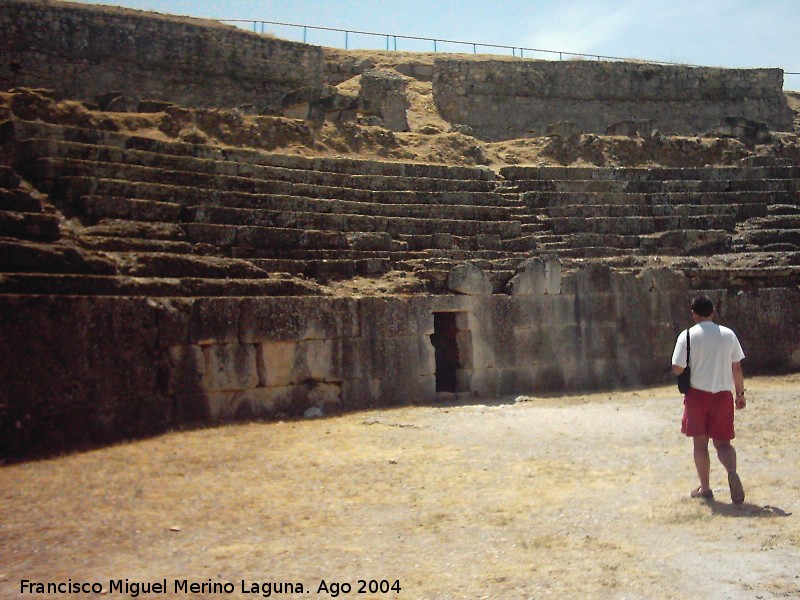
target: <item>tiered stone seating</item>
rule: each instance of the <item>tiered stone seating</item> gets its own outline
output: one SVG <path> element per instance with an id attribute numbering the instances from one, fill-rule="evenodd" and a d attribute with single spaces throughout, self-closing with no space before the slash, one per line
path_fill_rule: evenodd
<path id="1" fill-rule="evenodd" d="M 703 255 L 738 252 L 800 251 L 800 166 L 760 161 L 738 167 L 677 169 L 541 167 L 506 167 L 497 175 L 488 169 L 333 158 L 312 158 L 158 140 L 105 131 L 14 120 L 12 167 L 0 168 L 0 293 L 140 294 L 155 295 L 251 295 L 325 293 L 318 284 L 331 279 L 380 274 L 393 270 L 414 271 L 431 292 L 443 291 L 449 270 L 468 259 L 488 273 L 496 291 L 501 291 L 518 265 L 532 254 L 556 253 L 565 259 L 627 255 Z"/>
<path id="2" fill-rule="evenodd" d="M 21 180 L 11 167 L 5 166 L 0 166 L 0 238 L 7 237 L 38 241 L 51 241 L 56 239 L 60 236 L 58 219 L 55 215 L 48 213 L 39 198 L 20 187 Z"/>
<path id="3" fill-rule="evenodd" d="M 501 170 L 506 190 L 520 193 L 526 214 L 518 216 L 523 223 L 533 223 L 541 232 L 539 239 L 541 249 L 555 251 L 564 256 L 611 256 L 623 251 L 630 254 L 699 254 L 779 248 L 787 250 L 800 249 L 797 245 L 795 211 L 800 203 L 800 166 L 773 164 L 739 167 L 670 169 L 542 167 L 509 167 Z"/>
<path id="4" fill-rule="evenodd" d="M 480 254 L 500 251 L 527 252 L 531 243 L 513 214 L 519 198 L 495 192 L 495 174 L 483 169 L 277 155 L 239 149 L 230 150 L 127 136 L 118 133 L 19 121 L 15 123 L 15 168 L 46 195 L 69 222 L 70 232 L 82 249 L 105 256 L 116 266 L 117 280 L 87 287 L 108 294 L 131 287 L 119 277 L 152 279 L 149 289 L 174 291 L 196 279 L 207 281 L 196 289 L 213 287 L 214 280 L 237 279 L 244 293 L 265 293 L 265 284 L 277 273 L 302 274 L 320 279 L 379 273 L 395 268 L 423 270 L 434 289 L 438 284 L 442 265 L 454 265 L 466 253 L 507 278 L 513 274 L 506 261 Z M 15 290 L 36 288 L 38 280 L 29 273 L 25 283 L 18 278 Z M 60 285 L 71 294 L 77 283 L 62 277 Z"/>

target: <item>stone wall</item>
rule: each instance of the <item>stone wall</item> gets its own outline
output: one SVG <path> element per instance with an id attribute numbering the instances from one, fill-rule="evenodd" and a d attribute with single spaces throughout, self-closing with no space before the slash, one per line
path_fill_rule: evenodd
<path id="1" fill-rule="evenodd" d="M 545 135 L 549 126 L 561 122 L 571 122 L 578 131 L 604 134 L 611 127 L 619 123 L 648 121 L 663 134 L 696 135 L 713 129 L 729 116 L 766 122 L 772 130 L 787 131 L 792 129 L 792 114 L 782 90 L 783 72 L 779 69 L 727 69 L 656 65 L 624 62 L 505 60 L 463 60 L 437 59 L 434 64 L 433 95 L 438 110 L 451 123 L 470 126 L 481 139 L 496 140 Z"/>
<path id="2" fill-rule="evenodd" d="M 675 337 L 689 322 L 690 291 L 684 276 L 665 270 L 626 273 L 595 265 L 564 274 L 531 266 L 508 294 L 491 294 L 481 285 L 448 295 L 380 298 L 193 298 L 175 299 L 0 296 L 0 353 L 5 359 L 0 375 L 0 459 L 21 457 L 154 434 L 176 427 L 244 419 L 297 417 L 313 406 L 328 414 L 371 407 L 437 401 L 437 361 L 432 340 L 435 313 L 454 313 L 457 332 L 454 337 L 458 360 L 453 397 L 465 400 L 511 394 L 599 389 L 670 382 L 669 365 Z M 737 330 L 747 354 L 745 373 L 779 372 L 800 367 L 800 291 L 794 287 L 733 294 L 712 290 L 723 323 Z"/>
<path id="3" fill-rule="evenodd" d="M 272 38 L 209 21 L 172 17 L 151 13 L 42 0 L 4 0 L 0 12 L 0 27 L 4 40 L 0 48 L 0 84 L 53 89 L 66 98 L 93 101 L 104 94 L 119 93 L 124 99 L 111 108 L 134 109 L 142 99 L 157 99 L 190 107 L 229 108 L 251 105 L 259 112 L 278 111 L 285 93 L 304 86 L 318 87 L 322 84 L 324 65 L 321 48 Z"/>

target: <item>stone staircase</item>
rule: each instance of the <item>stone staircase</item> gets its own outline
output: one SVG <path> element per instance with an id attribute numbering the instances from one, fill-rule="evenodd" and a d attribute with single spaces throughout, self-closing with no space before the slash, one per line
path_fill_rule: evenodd
<path id="1" fill-rule="evenodd" d="M 59 223 L 57 217 L 48 211 L 41 198 L 22 187 L 22 182 L 17 174 L 11 167 L 0 165 L 0 236 L 35 241 L 52 241 L 60 238 Z"/>
<path id="2" fill-rule="evenodd" d="M 523 207 L 517 215 L 525 229 L 530 222 L 540 233 L 538 239 L 540 250 L 556 252 L 562 256 L 579 258 L 613 256 L 622 252 L 635 255 L 707 255 L 723 253 L 780 250 L 799 251 L 800 218 L 800 167 L 772 160 L 737 167 L 668 169 L 545 167 L 508 167 L 501 170 L 504 190 L 519 192 Z"/>

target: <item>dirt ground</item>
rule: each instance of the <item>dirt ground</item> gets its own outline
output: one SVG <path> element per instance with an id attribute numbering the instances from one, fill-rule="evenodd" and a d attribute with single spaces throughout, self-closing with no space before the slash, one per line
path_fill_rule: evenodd
<path id="1" fill-rule="evenodd" d="M 508 398 L 459 406 L 415 406 L 350 414 L 330 419 L 248 424 L 185 432 L 53 459 L 0 467 L 0 599 L 20 597 L 21 581 L 99 583 L 106 598 L 134 596 L 110 590 L 111 580 L 149 585 L 166 579 L 167 591 L 140 597 L 327 598 L 342 597 L 426 599 L 663 598 L 767 599 L 800 597 L 800 479 L 796 468 L 800 460 L 800 374 L 748 379 L 749 407 L 737 414 L 739 469 L 748 494 L 743 506 L 732 506 L 721 465 L 711 467 L 716 500 L 708 504 L 687 497 L 695 482 L 690 442 L 678 432 L 682 401 L 672 387 L 569 396 Z M 175 593 L 175 582 L 230 584 L 230 593 Z M 358 580 L 384 582 L 401 590 L 360 595 Z M 277 582 L 303 584 L 303 593 L 277 592 Z M 92 597 L 84 594 L 57 594 L 37 597 Z"/>

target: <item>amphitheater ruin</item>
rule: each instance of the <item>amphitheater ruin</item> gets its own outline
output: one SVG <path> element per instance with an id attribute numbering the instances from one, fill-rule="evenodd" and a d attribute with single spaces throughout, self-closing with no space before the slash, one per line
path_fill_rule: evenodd
<path id="1" fill-rule="evenodd" d="M 782 373 L 800 369 L 800 152 L 796 95 L 785 91 L 780 69 L 720 69 L 624 62 L 535 60 L 503 57 L 348 51 L 290 42 L 207 21 L 57 1 L 7 0 L 0 9 L 0 26 L 6 40 L 0 56 L 0 459 L 15 459 L 140 437 L 176 428 L 255 418 L 288 418 L 410 403 L 460 402 L 529 392 L 609 389 L 665 383 L 675 336 L 689 322 L 688 300 L 701 289 L 716 299 L 720 319 L 747 340 L 748 374 Z"/>

